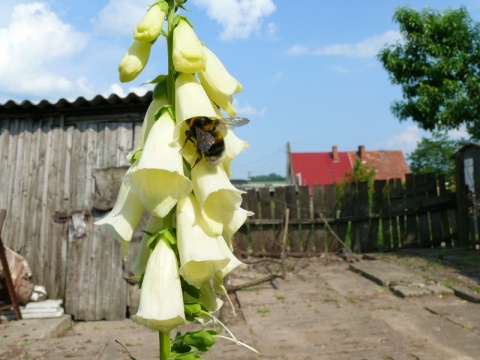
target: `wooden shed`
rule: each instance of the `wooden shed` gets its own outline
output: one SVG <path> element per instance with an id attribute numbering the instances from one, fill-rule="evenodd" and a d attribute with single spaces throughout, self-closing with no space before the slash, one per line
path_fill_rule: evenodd
<path id="1" fill-rule="evenodd" d="M 131 94 L 123 98 L 113 94 L 109 97 L 97 96 L 91 100 L 81 97 L 72 102 L 62 99 L 54 104 L 44 100 L 37 104 L 26 101 L 19 103 L 10 101 L 0 106 L 0 207 L 7 210 L 2 236 L 5 244 L 25 257 L 32 270 L 34 284 L 45 285 L 49 298 L 64 300 L 65 310 L 77 320 L 124 319 L 130 307 L 137 307 L 136 300 L 130 300 L 130 287 L 126 280 L 125 265 L 120 254 L 119 243 L 97 226 L 92 223 L 107 214 L 111 205 L 96 205 L 99 189 L 98 181 L 117 172 L 123 173 L 128 165 L 126 158 L 140 132 L 141 125 L 152 96 L 150 92 L 143 96 Z M 115 198 L 120 183 L 111 180 L 111 197 Z M 83 229 L 81 215 L 74 214 L 84 214 L 85 224 Z"/>
<path id="2" fill-rule="evenodd" d="M 455 154 L 456 177 L 457 193 L 457 210 L 458 232 L 458 246 L 472 246 L 480 242 L 480 154 L 480 143 L 469 143 L 460 148 Z"/>

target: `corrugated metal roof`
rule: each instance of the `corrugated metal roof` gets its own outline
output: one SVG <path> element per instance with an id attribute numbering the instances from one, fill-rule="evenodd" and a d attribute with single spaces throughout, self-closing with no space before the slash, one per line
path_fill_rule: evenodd
<path id="1" fill-rule="evenodd" d="M 34 103 L 28 100 L 23 101 L 20 103 L 10 100 L 3 104 L 0 104 L 0 115 L 16 113 L 17 114 L 21 113 L 44 112 L 75 112 L 75 110 L 110 108 L 115 105 L 118 107 L 140 105 L 142 108 L 150 103 L 152 99 L 152 92 L 150 91 L 141 97 L 133 92 L 124 97 L 113 94 L 107 97 L 100 95 L 95 96 L 93 99 L 89 100 L 83 97 L 78 97 L 76 100 L 72 101 L 63 98 L 54 103 L 50 102 L 46 100 L 42 100 L 38 103 Z"/>

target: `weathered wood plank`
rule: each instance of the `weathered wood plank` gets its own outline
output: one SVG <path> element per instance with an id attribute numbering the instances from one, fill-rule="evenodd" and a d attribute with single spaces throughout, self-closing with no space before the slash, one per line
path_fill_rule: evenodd
<path id="1" fill-rule="evenodd" d="M 299 219 L 308 220 L 313 219 L 310 210 L 311 205 L 310 202 L 310 191 L 308 186 L 298 186 L 298 200 L 299 208 L 298 217 Z M 313 229 L 311 225 L 304 225 L 300 224 L 300 232 L 301 250 L 305 251 L 306 253 L 310 253 L 314 251 Z"/>
<path id="2" fill-rule="evenodd" d="M 283 238 L 285 227 L 286 198 L 286 191 L 284 187 L 279 187 L 274 190 L 273 200 L 275 205 L 274 208 L 274 218 L 281 223 L 274 225 L 275 232 L 275 236 L 277 240 L 275 244 L 275 248 L 271 250 L 276 254 L 280 254 L 282 246 Z"/>
<path id="3" fill-rule="evenodd" d="M 317 219 L 320 218 L 320 214 L 324 215 L 324 207 L 325 203 L 323 186 L 317 185 L 312 187 L 312 202 L 313 218 Z M 323 252 L 327 251 L 326 237 L 324 225 L 313 225 L 313 234 L 312 243 L 315 253 Z"/>
<path id="4" fill-rule="evenodd" d="M 254 255 L 263 251 L 264 246 L 263 245 L 263 236 L 260 225 L 250 225 L 250 230 L 251 244 L 252 254 Z M 256 190 L 251 189 L 246 192 L 246 209 L 248 209 L 256 214 L 252 217 L 254 219 L 258 217 L 259 211 L 258 201 L 257 194 Z"/>
<path id="5" fill-rule="evenodd" d="M 270 191 L 268 187 L 258 189 L 258 193 L 260 209 L 259 218 L 262 219 L 270 219 L 273 217 L 274 209 L 272 209 L 272 200 L 270 196 Z M 265 251 L 270 252 L 274 250 L 276 241 L 275 236 L 273 225 L 264 224 L 266 225 L 262 225 L 264 248 Z"/>
<path id="6" fill-rule="evenodd" d="M 375 180 L 373 184 L 372 206 L 371 213 L 376 214 L 382 215 L 382 209 L 383 195 L 387 184 L 386 180 Z M 370 223 L 369 240 L 369 247 L 378 251 L 379 247 L 379 239 L 380 219 L 372 219 Z"/>
<path id="7" fill-rule="evenodd" d="M 325 217 L 330 218 L 337 219 L 337 199 L 336 188 L 334 184 L 325 186 Z M 337 240 L 334 235 L 329 231 L 327 231 L 326 251 L 331 252 L 335 252 L 343 247 Z M 335 223 L 329 225 L 333 232 L 338 236 L 339 225 Z"/>
<path id="8" fill-rule="evenodd" d="M 369 239 L 369 220 L 362 221 L 352 224 L 352 232 L 353 236 L 352 241 L 352 250 L 357 253 L 366 252 L 370 252 L 374 249 L 370 246 Z M 355 206 L 356 216 L 361 216 L 367 217 L 369 214 L 369 205 L 368 182 L 357 182 L 357 187 L 356 208 Z"/>
<path id="9" fill-rule="evenodd" d="M 286 187 L 286 202 L 289 209 L 289 219 L 298 219 L 298 213 L 297 196 L 296 189 L 294 186 Z M 300 234 L 299 225 L 289 224 L 289 229 L 288 233 L 289 245 L 288 249 L 292 252 L 297 252 L 301 251 Z"/>

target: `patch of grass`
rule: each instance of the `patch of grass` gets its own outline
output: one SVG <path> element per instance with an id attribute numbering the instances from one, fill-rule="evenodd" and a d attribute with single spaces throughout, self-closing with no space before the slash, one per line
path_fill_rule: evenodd
<path id="1" fill-rule="evenodd" d="M 480 288 L 474 288 L 472 289 L 475 294 L 480 294 Z"/>
<path id="2" fill-rule="evenodd" d="M 27 347 L 30 346 L 30 342 L 28 340 L 24 340 L 21 344 L 23 347 Z"/>
<path id="3" fill-rule="evenodd" d="M 353 303 L 353 304 L 358 302 L 358 300 L 354 298 L 348 298 L 347 301 L 351 303 Z"/>
<path id="4" fill-rule="evenodd" d="M 384 306 L 380 308 L 383 310 L 390 310 L 399 311 L 400 309 L 400 307 L 396 306 Z"/>
<path id="5" fill-rule="evenodd" d="M 284 300 L 287 298 L 284 296 L 277 296 L 276 299 L 279 300 Z"/>
<path id="6" fill-rule="evenodd" d="M 257 309 L 257 313 L 259 313 L 262 317 L 266 317 L 268 315 L 269 311 L 266 307 L 262 307 Z"/>

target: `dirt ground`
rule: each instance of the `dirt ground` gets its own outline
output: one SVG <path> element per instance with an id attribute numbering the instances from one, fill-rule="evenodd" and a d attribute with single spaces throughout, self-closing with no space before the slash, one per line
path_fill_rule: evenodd
<path id="1" fill-rule="evenodd" d="M 263 355 L 258 355 L 246 349 L 221 339 L 204 358 L 208 360 L 289 359 L 294 360 L 321 359 L 379 359 L 390 360 L 413 359 L 432 360 L 480 359 L 480 304 L 464 300 L 447 291 L 433 294 L 403 298 L 395 295 L 388 286 L 382 286 L 351 269 L 351 262 L 337 255 L 324 255 L 317 257 L 297 259 L 291 258 L 284 263 L 286 279 L 280 277 L 238 291 L 232 296 L 238 316 L 233 317 L 226 302 L 221 317 L 238 339 L 257 349 Z M 0 339 L 0 359 L 102 359 L 129 360 L 128 354 L 116 341 L 121 342 L 136 360 L 157 359 L 157 334 L 126 320 L 114 322 L 75 323 L 63 336 L 51 339 Z M 417 286 L 436 285 L 445 290 L 456 287 L 468 288 L 474 294 L 480 294 L 480 251 L 443 249 L 437 250 L 413 250 L 394 253 L 363 255 L 363 262 L 378 260 L 397 266 L 423 283 Z M 229 286 L 240 285 L 271 274 L 282 275 L 282 266 L 279 260 L 250 260 L 248 268 L 237 272 L 230 277 Z"/>

